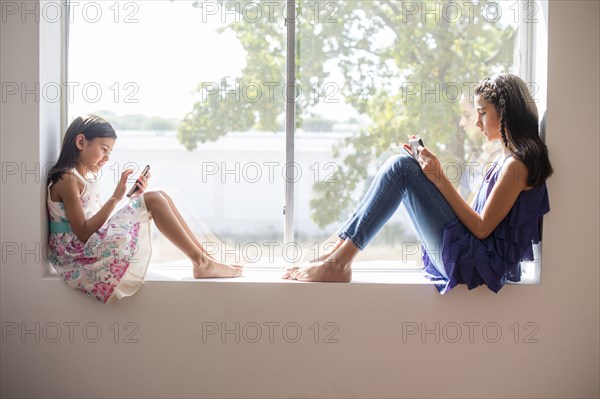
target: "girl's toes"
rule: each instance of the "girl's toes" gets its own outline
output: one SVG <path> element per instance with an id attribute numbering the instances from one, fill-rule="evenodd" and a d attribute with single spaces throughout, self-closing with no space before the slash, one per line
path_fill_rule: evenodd
<path id="1" fill-rule="evenodd" d="M 296 270 L 298 270 L 298 267 L 292 267 L 288 269 L 287 268 L 282 278 L 283 279 L 288 279 L 290 278 L 292 273 Z"/>

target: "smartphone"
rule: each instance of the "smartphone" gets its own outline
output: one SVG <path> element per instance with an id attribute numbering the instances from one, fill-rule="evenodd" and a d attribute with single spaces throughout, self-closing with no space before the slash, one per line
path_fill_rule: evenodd
<path id="1" fill-rule="evenodd" d="M 411 148 L 411 151 L 407 150 L 406 151 L 412 156 L 417 160 L 419 156 L 419 152 L 418 147 L 420 146 L 424 147 L 423 141 L 418 137 L 416 136 L 411 136 L 413 137 L 409 139 L 409 143 L 408 143 Z"/>
<path id="2" fill-rule="evenodd" d="M 137 180 L 135 185 L 134 183 L 134 185 L 127 194 L 127 197 L 131 197 L 134 194 L 139 190 L 139 187 L 137 185 Z M 141 174 L 142 175 L 145 177 L 147 177 L 150 169 L 150 165 L 146 165 L 143 170 Z"/>

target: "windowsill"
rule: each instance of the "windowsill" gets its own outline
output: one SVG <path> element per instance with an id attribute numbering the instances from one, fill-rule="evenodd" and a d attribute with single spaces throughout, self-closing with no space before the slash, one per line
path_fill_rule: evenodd
<path id="1" fill-rule="evenodd" d="M 186 259 L 178 261 L 161 263 L 150 263 L 146 276 L 144 281 L 183 281 L 206 282 L 251 283 L 306 283 L 281 278 L 285 272 L 283 268 L 268 266 L 247 266 L 242 276 L 237 278 L 195 279 L 192 275 L 192 266 Z M 353 263 L 352 284 L 418 284 L 433 285 L 434 283 L 426 277 L 425 271 L 412 261 L 389 261 L 366 261 Z M 531 272 L 535 267 L 528 267 L 523 263 L 523 273 L 521 277 L 521 282 L 515 283 L 510 281 L 506 284 L 526 285 L 539 284 L 540 280 Z"/>
<path id="2" fill-rule="evenodd" d="M 183 260 L 161 263 L 150 263 L 146 276 L 144 281 L 183 281 L 206 282 L 251 283 L 305 283 L 293 280 L 281 279 L 285 272 L 284 267 L 257 264 L 246 266 L 242 276 L 237 278 L 193 279 L 192 272 L 192 266 L 188 260 Z M 352 283 L 383 284 L 433 284 L 425 275 L 424 271 L 413 262 L 385 261 L 364 261 L 354 263 L 353 268 Z"/>
<path id="3" fill-rule="evenodd" d="M 148 282 L 180 282 L 215 283 L 221 282 L 234 283 L 278 283 L 291 284 L 303 282 L 281 278 L 285 271 L 281 268 L 253 266 L 245 269 L 242 277 L 232 278 L 195 279 L 192 275 L 192 266 L 186 261 L 179 261 L 171 263 L 150 263 L 144 280 Z M 414 263 L 407 263 L 407 268 L 388 268 L 390 267 L 367 269 L 358 267 L 353 270 L 352 280 L 351 284 L 393 284 L 400 285 L 407 284 L 434 285 L 432 281 L 427 278 L 424 271 L 415 267 Z M 522 273 L 521 282 L 515 283 L 510 281 L 506 284 L 523 285 L 539 284 L 540 280 L 527 273 Z M 45 274 L 44 279 L 61 279 L 48 263 L 49 273 Z"/>
<path id="4" fill-rule="evenodd" d="M 151 265 L 146 275 L 145 281 L 183 281 L 206 282 L 250 283 L 304 283 L 293 280 L 282 279 L 285 270 L 272 268 L 251 268 L 244 270 L 243 276 L 236 278 L 194 279 L 191 272 L 191 266 L 159 266 Z M 425 273 L 421 270 L 358 270 L 353 272 L 352 284 L 359 284 L 363 283 L 372 284 L 434 284 L 425 277 Z"/>

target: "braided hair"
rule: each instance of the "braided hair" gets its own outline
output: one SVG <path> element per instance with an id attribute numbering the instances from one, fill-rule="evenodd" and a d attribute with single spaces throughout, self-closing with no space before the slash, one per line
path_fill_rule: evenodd
<path id="1" fill-rule="evenodd" d="M 510 74 L 500 74 L 483 79 L 475 89 L 475 93 L 489 103 L 495 106 L 499 119 L 501 137 L 504 146 L 508 148 L 514 148 L 514 157 L 526 165 L 528 173 L 527 185 L 536 186 L 543 183 L 554 172 L 549 160 L 547 147 L 540 138 L 537 107 L 529 89 L 526 83 L 516 75 Z"/>
<path id="2" fill-rule="evenodd" d="M 76 166 L 79 152 L 76 146 L 76 137 L 82 133 L 89 142 L 96 138 L 103 138 L 105 137 L 117 139 L 116 134 L 111 124 L 101 117 L 94 115 L 87 115 L 82 117 L 77 117 L 70 125 L 66 132 L 59 157 L 58 161 L 51 169 L 48 175 L 48 179 L 47 183 L 56 183 L 62 176 L 65 172 L 70 170 Z"/>

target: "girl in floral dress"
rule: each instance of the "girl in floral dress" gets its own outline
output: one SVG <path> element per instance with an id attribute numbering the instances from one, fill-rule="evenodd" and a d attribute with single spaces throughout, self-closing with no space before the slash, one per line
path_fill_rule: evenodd
<path id="1" fill-rule="evenodd" d="M 192 261 L 194 278 L 239 277 L 242 272 L 242 266 L 225 264 L 217 261 L 207 253 L 194 235 L 168 195 L 162 191 L 145 192 L 150 176 L 138 178 L 136 184 L 139 189 L 128 203 L 113 214 L 114 210 L 125 195 L 127 179 L 134 171 L 130 169 L 123 171 L 112 196 L 102 205 L 96 175 L 109 158 L 117 137 L 111 125 L 101 117 L 90 115 L 74 119 L 66 132 L 58 162 L 51 170 L 48 177 L 48 209 L 50 222 L 49 247 L 49 261 L 68 285 L 94 297 L 104 303 L 132 295 L 142 286 L 151 255 L 150 221 L 154 220 L 158 229 Z"/>

